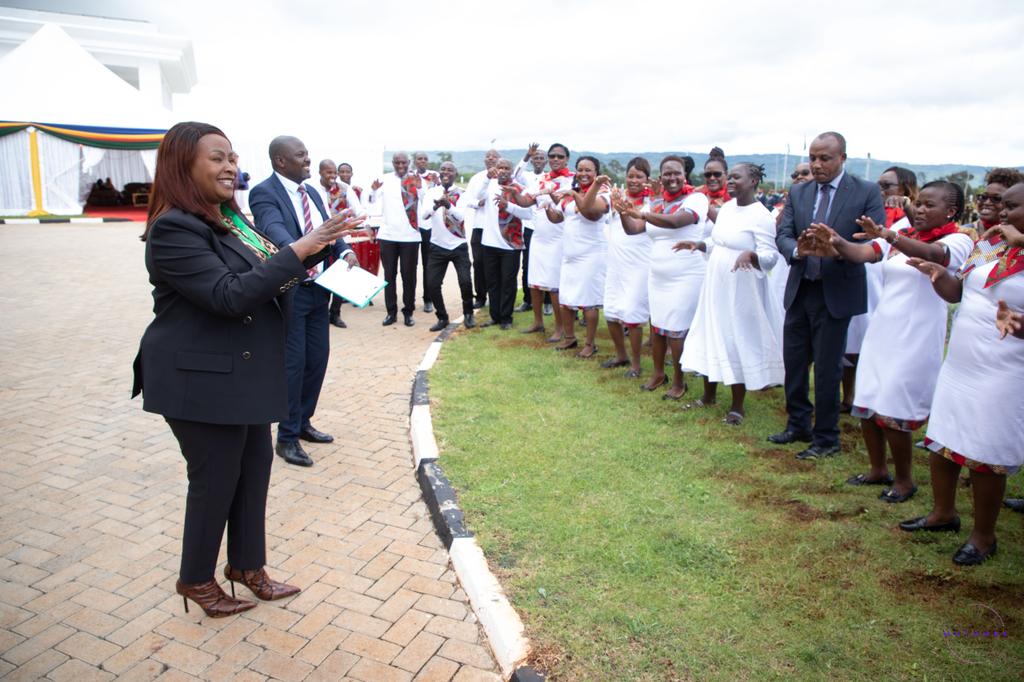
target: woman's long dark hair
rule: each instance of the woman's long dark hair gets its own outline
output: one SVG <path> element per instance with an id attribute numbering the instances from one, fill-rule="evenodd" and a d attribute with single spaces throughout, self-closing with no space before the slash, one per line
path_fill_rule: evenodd
<path id="1" fill-rule="evenodd" d="M 140 238 L 145 241 L 155 220 L 171 209 L 176 208 L 200 218 L 218 232 L 230 231 L 221 223 L 221 214 L 212 210 L 208 202 L 203 199 L 193 181 L 191 175 L 200 139 L 206 135 L 213 134 L 227 137 L 220 129 L 210 124 L 190 121 L 175 124 L 165 135 L 158 149 L 155 175 L 150 197 L 150 204 L 146 227 Z M 232 210 L 241 215 L 241 211 L 233 197 L 227 204 Z"/>

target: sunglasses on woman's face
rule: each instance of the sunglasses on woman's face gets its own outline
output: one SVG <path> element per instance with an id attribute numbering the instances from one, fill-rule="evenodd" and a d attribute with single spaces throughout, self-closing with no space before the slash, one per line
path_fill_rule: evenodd
<path id="1" fill-rule="evenodd" d="M 549 159 L 565 159 L 567 155 L 563 154 L 553 153 L 549 153 L 548 156 Z"/>
<path id="2" fill-rule="evenodd" d="M 976 198 L 977 205 L 981 205 L 987 201 L 996 204 L 1001 204 L 1001 195 L 995 194 L 979 194 Z"/>
<path id="3" fill-rule="evenodd" d="M 790 175 L 791 179 L 795 180 L 799 177 L 812 175 L 811 174 L 810 170 L 803 170 L 799 171 L 795 171 Z"/>
<path id="4" fill-rule="evenodd" d="M 702 174 L 705 179 L 717 178 L 721 178 L 725 173 L 718 171 L 707 171 Z"/>

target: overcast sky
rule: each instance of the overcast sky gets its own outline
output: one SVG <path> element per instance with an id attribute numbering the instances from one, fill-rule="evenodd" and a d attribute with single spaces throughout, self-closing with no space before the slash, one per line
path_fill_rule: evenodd
<path id="1" fill-rule="evenodd" d="M 533 140 L 599 151 L 706 150 L 717 144 L 730 153 L 800 152 L 814 133 L 833 128 L 847 135 L 850 155 L 919 163 L 1024 164 L 1024 93 L 1019 74 L 1024 58 L 1024 2 L 908 2 L 860 0 L 843 4 L 733 1 L 705 2 L 452 0 L 407 2 L 384 0 L 270 2 L 71 0 L 48 2 L 7 2 L 13 6 L 145 19 L 193 41 L 199 81 L 191 94 L 174 98 L 177 114 L 218 124 L 234 139 L 262 147 L 277 133 L 302 136 L 311 150 L 373 147 L 451 149 L 522 146 Z"/>

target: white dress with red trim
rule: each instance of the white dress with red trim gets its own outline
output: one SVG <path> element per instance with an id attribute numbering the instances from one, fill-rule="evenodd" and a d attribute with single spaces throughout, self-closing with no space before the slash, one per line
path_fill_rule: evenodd
<path id="1" fill-rule="evenodd" d="M 552 223 L 548 218 L 544 207 L 551 205 L 550 196 L 544 195 L 537 198 L 537 205 L 534 209 L 532 218 L 533 228 L 529 253 L 528 286 L 548 291 L 558 291 L 561 271 L 564 223 Z M 546 173 L 537 184 L 527 188 L 531 195 L 552 183 L 556 184 L 559 191 L 570 188 L 572 181 L 572 175 L 550 179 Z"/>
<path id="2" fill-rule="evenodd" d="M 860 418 L 872 418 L 887 428 L 911 431 L 919 427 L 928 418 L 945 344 L 948 304 L 935 293 L 928 277 L 907 264 L 907 256 L 881 238 L 872 242 L 881 253 L 881 260 L 874 265 L 882 280 L 881 295 L 865 334 L 857 369 L 853 415 Z M 955 273 L 973 249 L 973 241 L 967 234 L 954 233 L 937 240 L 949 250 L 948 270 Z"/>
<path id="3" fill-rule="evenodd" d="M 607 320 L 614 320 L 627 324 L 645 324 L 650 320 L 647 283 L 650 265 L 651 239 L 644 233 L 628 235 L 623 228 L 620 215 L 613 211 L 609 221 L 609 233 L 604 295 L 604 315 Z M 650 210 L 649 200 L 645 198 L 640 207 L 641 212 Z"/>
<path id="4" fill-rule="evenodd" d="M 603 306 L 607 249 L 607 225 L 610 212 L 606 212 L 596 221 L 591 221 L 579 213 L 574 200 L 570 199 L 560 207 L 565 217 L 564 225 L 561 268 L 559 286 L 559 301 L 561 305 L 573 308 L 599 307 Z M 609 193 L 603 192 L 598 195 L 609 207 L 611 202 Z"/>
<path id="5" fill-rule="evenodd" d="M 766 276 L 780 259 L 775 242 L 776 226 L 770 212 L 758 201 L 741 207 L 732 199 L 721 207 L 710 236 L 705 242 L 708 253 L 707 271 L 680 363 L 684 370 L 699 372 L 714 382 L 726 384 L 745 384 L 748 389 L 755 390 L 782 384 L 784 379 L 782 348 L 782 317 L 776 305 Z M 733 270 L 737 259 L 743 251 L 755 251 L 762 269 Z"/>
<path id="6" fill-rule="evenodd" d="M 1002 262 L 994 261 L 972 268 L 963 281 L 963 294 L 953 325 L 946 357 L 938 376 L 927 433 L 928 447 L 937 453 L 945 449 L 1004 473 L 1012 473 L 1024 463 L 1024 410 L 1021 406 L 1022 387 L 1024 383 L 1024 340 L 1010 336 L 1000 340 L 995 324 L 997 301 L 1003 299 L 1012 310 L 1024 311 L 1024 269 L 989 284 L 990 275 Z"/>
<path id="7" fill-rule="evenodd" d="M 862 344 L 872 316 L 882 295 L 883 279 L 882 270 L 883 262 L 865 264 L 867 291 L 867 313 L 851 317 L 847 333 L 847 340 L 845 350 L 845 354 L 857 354 L 861 353 Z M 891 225 L 890 229 L 897 231 L 910 227 L 910 222 L 905 216 Z"/>
<path id="8" fill-rule="evenodd" d="M 672 246 L 679 241 L 702 241 L 706 235 L 706 223 L 708 200 L 705 195 L 697 192 L 691 192 L 671 202 L 665 202 L 661 196 L 652 201 L 651 213 L 672 214 L 685 209 L 693 211 L 698 218 L 695 223 L 682 228 L 663 228 L 647 223 L 646 232 L 652 243 L 648 287 L 648 296 L 652 326 L 666 331 L 679 333 L 688 331 L 697 305 L 706 270 L 705 256 L 699 252 L 673 251 Z"/>

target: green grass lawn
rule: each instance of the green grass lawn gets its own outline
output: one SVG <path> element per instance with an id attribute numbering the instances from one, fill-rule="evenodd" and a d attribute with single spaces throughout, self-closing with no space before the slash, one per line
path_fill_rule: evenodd
<path id="1" fill-rule="evenodd" d="M 613 347 L 602 329 L 597 362 L 555 352 L 539 337 L 492 329 L 458 333 L 446 343 L 430 378 L 433 417 L 444 469 L 455 485 L 469 525 L 525 623 L 537 664 L 562 680 L 752 679 L 967 680 L 1020 679 L 1024 673 L 1024 518 L 1005 509 L 999 521 L 999 555 L 981 568 L 957 569 L 950 560 L 971 525 L 970 489 L 957 494 L 965 529 L 960 534 L 910 535 L 896 528 L 898 521 L 928 512 L 931 499 L 926 455 L 914 459 L 919 496 L 900 506 L 878 501 L 879 487 L 851 488 L 842 482 L 867 466 L 856 420 L 843 416 L 843 455 L 816 464 L 796 461 L 797 446 L 775 447 L 764 440 L 786 423 L 781 388 L 748 396 L 747 419 L 739 428 L 722 425 L 729 392 L 722 388 L 717 407 L 689 411 L 638 388 L 640 380 L 624 379 L 623 371 L 598 368 Z M 993 629 L 1001 617 L 1007 639 L 944 636 L 958 628 Z M 688 375 L 690 399 L 700 396 L 700 379 Z M 1022 496 L 1020 477 L 1010 479 L 1009 492 Z"/>

